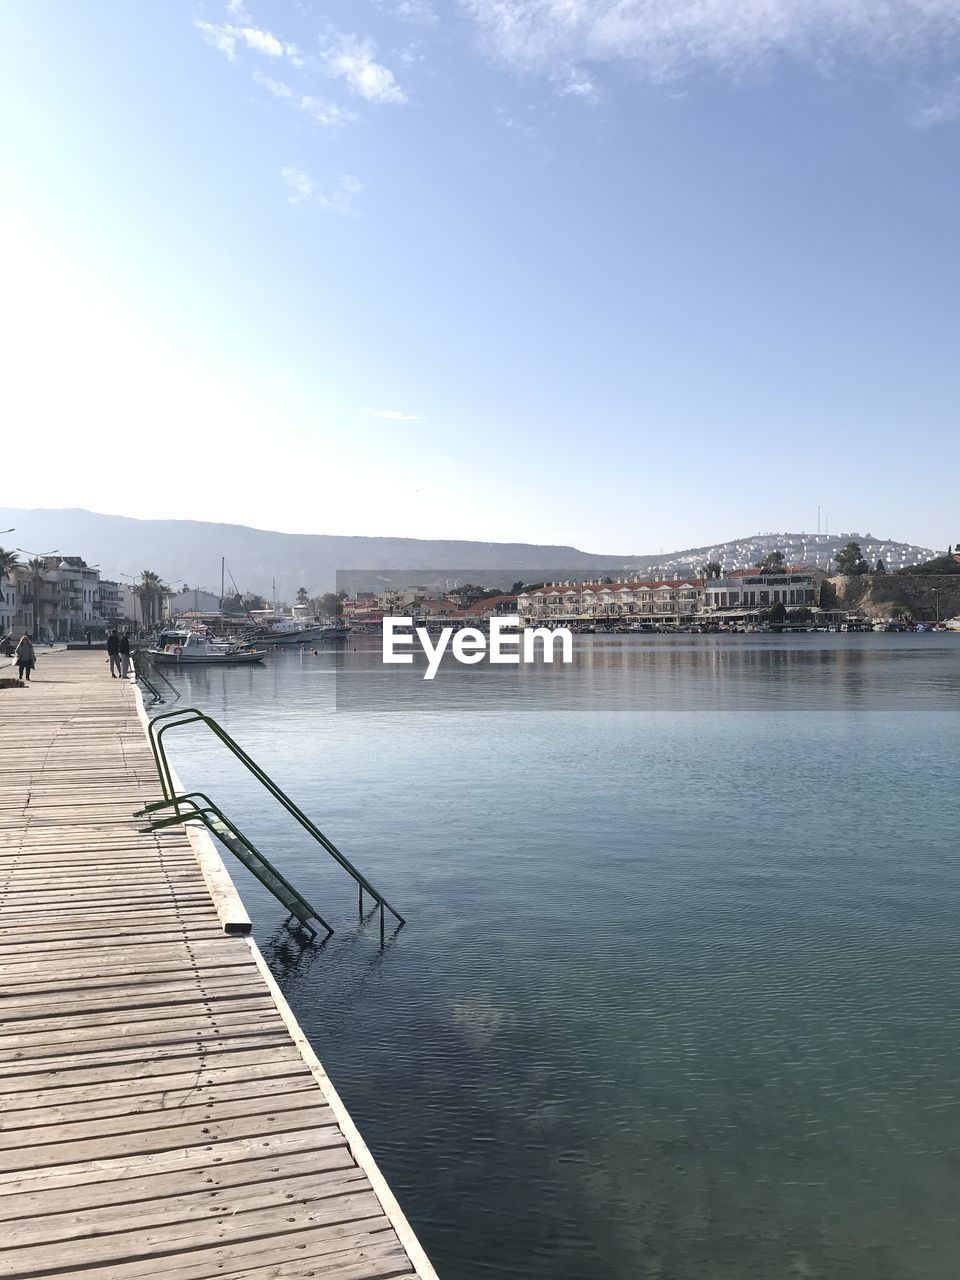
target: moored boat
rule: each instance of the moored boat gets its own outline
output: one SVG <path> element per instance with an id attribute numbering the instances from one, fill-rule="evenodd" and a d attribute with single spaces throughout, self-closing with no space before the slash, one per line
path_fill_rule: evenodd
<path id="1" fill-rule="evenodd" d="M 159 644 L 149 649 L 150 658 L 159 665 L 230 664 L 249 664 L 262 662 L 264 655 L 262 651 L 216 639 L 204 633 L 189 630 L 162 633 Z"/>

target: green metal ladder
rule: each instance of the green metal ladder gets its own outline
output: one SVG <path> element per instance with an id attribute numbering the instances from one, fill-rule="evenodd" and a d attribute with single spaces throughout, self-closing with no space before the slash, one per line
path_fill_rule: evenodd
<path id="1" fill-rule="evenodd" d="M 164 798 L 146 806 L 135 815 L 164 814 L 151 822 L 143 831 L 154 831 L 191 821 L 201 821 L 221 843 L 243 863 L 313 937 L 318 936 L 313 921 L 324 928 L 328 938 L 335 930 L 320 914 L 282 875 L 207 795 L 200 792 L 177 794 L 163 739 L 170 730 L 198 723 L 203 723 L 280 804 L 340 866 L 348 872 L 358 885 L 360 916 L 363 920 L 365 891 L 379 910 L 381 946 L 385 939 L 385 912 L 389 911 L 401 928 L 407 921 L 309 818 L 216 721 L 196 708 L 185 707 L 162 713 L 150 721 L 148 735 Z"/>
<path id="2" fill-rule="evenodd" d="M 154 682 L 159 678 L 173 694 L 174 701 L 179 700 L 181 694 L 150 658 L 147 650 L 141 647 L 136 647 L 132 652 L 132 663 L 136 679 L 149 691 L 153 699 L 153 706 L 166 701 L 161 691 Z"/>

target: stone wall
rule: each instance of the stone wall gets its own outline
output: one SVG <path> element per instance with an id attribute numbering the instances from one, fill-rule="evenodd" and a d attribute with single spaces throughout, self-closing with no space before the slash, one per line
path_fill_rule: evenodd
<path id="1" fill-rule="evenodd" d="M 960 615 L 960 574 L 903 575 L 895 574 L 870 574 L 857 577 L 834 577 L 827 580 L 835 593 L 838 605 L 851 611 L 856 610 L 871 618 L 895 620 L 902 617 L 920 621 L 935 621 L 938 611 L 941 620 Z"/>

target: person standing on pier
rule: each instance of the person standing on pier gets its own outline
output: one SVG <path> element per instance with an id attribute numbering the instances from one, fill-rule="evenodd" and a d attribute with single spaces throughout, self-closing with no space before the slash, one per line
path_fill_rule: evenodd
<path id="1" fill-rule="evenodd" d="M 114 628 L 110 633 L 107 640 L 107 652 L 109 656 L 111 678 L 118 676 L 121 668 L 119 655 L 120 649 L 120 640 L 117 632 Z"/>
<path id="2" fill-rule="evenodd" d="M 128 633 L 125 630 L 119 641 L 120 673 L 122 679 L 128 677 L 130 658 L 130 645 Z"/>
<path id="3" fill-rule="evenodd" d="M 20 679 L 29 682 L 31 678 L 31 672 L 36 664 L 35 652 L 29 634 L 24 633 L 16 648 L 15 657 L 18 667 L 18 674 Z"/>

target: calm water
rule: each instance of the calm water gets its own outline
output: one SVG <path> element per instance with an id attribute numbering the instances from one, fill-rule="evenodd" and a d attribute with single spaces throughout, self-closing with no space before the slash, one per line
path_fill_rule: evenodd
<path id="1" fill-rule="evenodd" d="M 325 948 L 300 950 L 279 927 L 283 911 L 239 866 L 235 873 L 273 970 L 444 1279 L 777 1280 L 806 1276 L 861 1280 L 955 1280 L 960 1249 L 960 876 L 956 860 L 960 819 L 960 635 L 840 636 L 582 638 L 575 667 L 443 671 L 432 687 L 383 669 L 377 651 L 270 657 L 262 670 L 195 671 L 176 677 L 185 698 L 218 718 L 409 918 L 381 955 L 375 923 L 358 929 L 354 884 L 264 803 L 243 774 L 191 729 L 173 753 L 184 782 L 205 787 L 338 927 Z"/>

